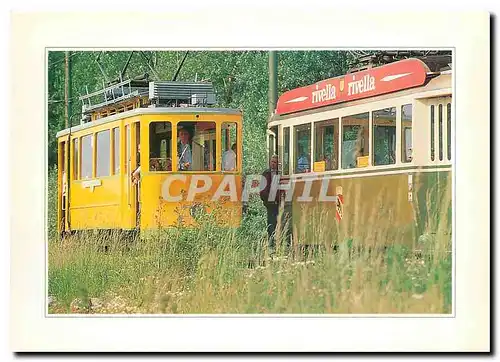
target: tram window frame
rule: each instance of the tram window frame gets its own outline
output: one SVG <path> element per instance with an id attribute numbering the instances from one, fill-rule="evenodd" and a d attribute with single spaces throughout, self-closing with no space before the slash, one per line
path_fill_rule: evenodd
<path id="1" fill-rule="evenodd" d="M 431 161 L 435 161 L 435 129 L 434 131 L 435 123 L 435 106 L 431 104 L 430 109 L 430 133 L 431 131 L 430 137 L 431 157 Z"/>
<path id="2" fill-rule="evenodd" d="M 101 131 L 96 132 L 96 148 L 95 146 L 96 162 L 95 173 L 97 178 L 102 177 L 107 177 L 111 175 L 111 134 L 110 129 L 106 129 Z"/>
<path id="3" fill-rule="evenodd" d="M 311 162 L 312 156 L 311 158 L 312 146 L 312 131 L 311 133 L 312 128 L 311 123 L 302 124 L 293 126 L 294 132 L 294 138 L 293 136 L 294 147 L 293 168 L 295 174 L 307 173 L 311 173 Z M 305 155 L 307 159 L 307 165 L 304 171 L 299 171 L 299 161 L 302 157 L 300 151 L 303 147 L 299 147 L 299 138 L 298 133 L 303 132 L 304 134 L 308 134 L 308 149 Z"/>
<path id="4" fill-rule="evenodd" d="M 93 148 L 94 140 L 94 134 L 93 133 L 81 136 L 81 157 L 80 170 L 79 174 L 82 180 L 89 179 L 93 179 L 93 169 L 94 147 Z M 90 142 L 85 142 L 88 140 Z"/>
<path id="5" fill-rule="evenodd" d="M 60 147 L 61 157 L 61 163 L 60 168 L 61 166 L 61 172 L 64 179 L 65 182 L 66 180 L 66 176 L 65 178 L 66 170 L 66 163 L 68 160 L 66 148 L 67 141 L 62 141 L 59 146 Z"/>
<path id="6" fill-rule="evenodd" d="M 443 105 L 439 104 L 438 108 L 439 112 L 438 117 L 438 136 L 439 156 L 439 160 L 442 161 L 443 159 Z"/>
<path id="7" fill-rule="evenodd" d="M 132 172 L 131 165 L 131 126 L 130 124 L 126 124 L 124 128 L 124 132 L 125 152 L 125 174 L 129 176 Z"/>
<path id="8" fill-rule="evenodd" d="M 384 166 L 393 165 L 396 163 L 397 141 L 397 107 L 385 107 L 385 108 L 372 111 L 372 130 L 371 128 L 372 146 L 373 150 L 372 155 L 372 166 Z M 375 156 L 379 156 L 377 152 L 376 138 L 378 139 L 377 133 L 379 129 L 386 131 L 385 134 L 388 138 L 387 142 L 388 150 L 387 155 L 384 155 L 384 158 L 387 158 L 388 162 L 382 162 L 378 163 Z M 385 111 L 389 109 L 389 112 L 394 114 L 393 119 L 389 119 L 390 125 L 378 125 L 376 119 L 380 113 Z M 391 140 L 391 136 L 392 134 L 392 145 L 389 144 Z M 391 134 L 387 131 L 392 129 Z"/>
<path id="9" fill-rule="evenodd" d="M 113 159 L 112 174 L 115 175 L 119 175 L 120 173 L 121 168 L 120 145 L 120 127 L 116 127 L 112 129 L 112 141 L 113 155 Z"/>
<path id="10" fill-rule="evenodd" d="M 279 128 L 276 124 L 276 126 L 271 127 L 267 136 L 268 136 L 268 160 L 272 160 L 270 159 L 275 155 L 280 156 L 279 153 Z"/>
<path id="11" fill-rule="evenodd" d="M 290 128 L 292 128 L 288 126 L 283 128 L 283 150 L 282 161 L 283 175 L 289 175 L 290 173 Z"/>
<path id="12" fill-rule="evenodd" d="M 73 156 L 73 180 L 78 180 L 79 178 L 79 171 L 78 164 L 79 158 L 78 160 L 79 154 L 79 138 L 77 137 L 72 140 Z"/>
<path id="13" fill-rule="evenodd" d="M 369 122 L 370 112 L 362 112 L 341 117 L 341 132 L 342 130 L 341 138 L 342 142 L 341 147 L 341 157 L 340 163 L 342 169 L 352 169 L 361 168 L 369 166 L 370 154 L 371 154 L 370 145 L 370 120 Z M 353 163 L 346 166 L 344 162 L 344 158 L 347 153 L 345 146 L 347 141 L 355 141 L 354 147 L 350 151 L 355 151 Z M 345 140 L 346 131 L 346 127 L 357 127 L 355 126 L 361 127 L 357 132 L 357 136 L 355 140 Z M 366 118 L 362 118 L 359 120 L 360 124 L 349 124 L 347 125 L 343 122 L 351 122 L 350 118 L 355 119 L 362 116 L 366 116 Z M 356 155 L 361 149 L 362 151 L 361 157 Z M 358 161 L 363 161 L 366 160 L 368 161 L 359 165 Z M 362 131 L 362 136 L 360 139 L 360 130 Z"/>
<path id="14" fill-rule="evenodd" d="M 319 171 L 331 171 L 338 170 L 339 164 L 338 160 L 339 156 L 339 146 L 338 142 L 339 136 L 339 118 L 335 118 L 333 119 L 314 122 L 314 158 L 313 169 L 316 163 L 320 162 L 324 162 L 324 170 L 320 169 Z M 330 158 L 325 155 L 325 128 L 333 128 L 332 133 L 331 154 L 329 154 Z"/>
<path id="15" fill-rule="evenodd" d="M 270 160 L 273 155 L 275 154 L 274 149 L 275 148 L 274 145 L 275 144 L 274 140 L 275 136 L 271 134 L 268 134 L 268 138 L 267 136 L 268 142 L 268 159 Z"/>
<path id="16" fill-rule="evenodd" d="M 217 130 L 220 128 L 216 126 L 219 123 L 214 120 L 198 120 L 196 121 L 178 121 L 175 125 L 175 130 L 177 134 L 176 154 L 178 171 L 183 172 L 194 172 L 211 173 L 220 172 L 220 163 L 216 160 L 219 160 L 219 151 L 220 147 L 216 147 L 215 154 L 215 159 L 216 161 L 212 169 L 206 169 L 205 164 L 204 138 L 201 144 L 194 139 L 206 133 L 208 134 L 208 140 L 212 136 L 217 138 Z M 191 164 L 185 169 L 180 169 L 181 166 L 179 160 L 179 151 L 180 139 L 179 134 L 182 129 L 185 129 L 189 134 L 189 138 L 188 142 L 189 146 L 188 150 L 191 152 Z M 197 130 L 199 125 L 204 125 L 203 128 L 209 129 L 208 133 L 204 130 Z M 193 167 L 196 163 L 196 161 L 200 161 L 201 167 Z M 213 127 L 207 127 L 207 125 L 211 125 Z M 198 155 L 198 160 L 195 159 Z M 213 135 L 209 134 L 213 132 Z"/>
<path id="17" fill-rule="evenodd" d="M 148 148 L 149 154 L 147 158 L 148 161 L 147 168 L 150 172 L 173 172 L 173 152 L 172 148 L 173 140 L 173 131 L 174 127 L 172 121 L 158 120 L 154 120 L 149 123 L 148 128 Z M 161 137 L 165 134 L 165 137 Z M 152 157 L 154 156 L 160 156 L 158 157 Z"/>
<path id="18" fill-rule="evenodd" d="M 226 121 L 221 123 L 220 129 L 221 139 L 221 147 L 220 166 L 221 172 L 230 173 L 239 172 L 239 165 L 238 138 L 238 123 L 234 121 Z M 234 161 L 234 167 L 231 169 L 225 169 L 225 163 L 224 165 L 225 157 L 229 156 L 231 151 L 235 154 Z M 217 144 L 215 139 L 215 148 L 212 147 L 213 153 L 214 151 L 213 158 L 215 161 L 214 166 L 218 165 L 216 156 L 217 150 Z M 236 150 L 232 149 L 236 146 Z M 213 171 L 217 171 L 216 167 Z M 234 126 L 234 129 L 230 128 Z M 229 125 L 229 130 L 227 125 Z"/>
<path id="19" fill-rule="evenodd" d="M 451 146 L 451 139 L 452 135 L 451 134 L 451 130 L 452 126 L 451 125 L 451 104 L 449 101 L 447 104 L 446 110 L 447 108 L 447 159 L 450 160 L 451 160 L 451 151 L 452 153 Z"/>
<path id="20" fill-rule="evenodd" d="M 401 106 L 401 151 L 401 163 L 409 163 L 413 161 L 413 109 L 412 104 L 405 104 Z M 406 113 L 405 108 L 410 109 L 409 116 L 409 120 L 404 119 Z M 404 126 L 407 121 L 410 126 Z M 407 139 L 407 130 L 409 130 L 409 136 Z M 409 137 L 409 142 L 408 142 L 407 141 Z M 408 144 L 409 143 L 409 147 L 407 148 Z"/>

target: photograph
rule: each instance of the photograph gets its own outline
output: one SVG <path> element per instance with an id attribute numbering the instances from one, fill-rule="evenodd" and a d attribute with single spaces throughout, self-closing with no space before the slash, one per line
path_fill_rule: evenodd
<path id="1" fill-rule="evenodd" d="M 8 243 L 10 348 L 16 352 L 296 353 L 487 352 L 492 350 L 490 326 L 492 289 L 491 198 L 491 137 L 494 15 L 486 12 L 402 11 L 376 4 L 377 11 L 339 9 L 336 4 L 317 7 L 301 4 L 263 8 L 237 5 L 220 8 L 211 3 L 170 3 L 164 9 L 84 12 L 12 12 L 10 28 L 7 149 Z"/>
<path id="2" fill-rule="evenodd" d="M 453 310 L 452 277 L 452 243 L 454 152 L 453 49 L 285 50 L 150 50 L 48 49 L 47 54 L 47 253 L 48 285 L 47 306 L 49 314 L 451 314 Z"/>

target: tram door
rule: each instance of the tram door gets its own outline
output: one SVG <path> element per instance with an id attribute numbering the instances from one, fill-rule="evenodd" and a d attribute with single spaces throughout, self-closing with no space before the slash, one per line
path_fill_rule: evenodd
<path id="1" fill-rule="evenodd" d="M 126 139 L 125 142 L 127 182 L 127 187 L 126 192 L 127 196 L 126 221 L 126 227 L 131 229 L 134 228 L 139 227 L 140 223 L 140 178 L 138 182 L 132 179 L 132 174 L 140 165 L 140 137 L 139 122 L 134 122 L 125 126 L 125 135 Z"/>
<path id="2" fill-rule="evenodd" d="M 417 227 L 417 238 L 426 233 L 434 234 L 440 228 L 451 230 L 452 214 L 452 180 L 451 176 L 452 148 L 452 98 L 448 96 L 425 99 L 425 110 L 419 120 L 421 132 L 415 134 L 420 137 L 416 152 L 424 155 L 418 159 L 425 165 L 440 165 L 441 167 L 431 169 L 427 172 L 418 173 L 416 177 L 411 179 L 415 189 L 412 194 L 412 201 Z"/>
<path id="3" fill-rule="evenodd" d="M 69 190 L 70 172 L 72 168 L 70 170 L 70 164 L 69 135 L 66 139 L 58 143 L 58 194 L 57 204 L 58 206 L 58 229 L 62 236 L 62 234 L 70 230 L 69 209 Z"/>

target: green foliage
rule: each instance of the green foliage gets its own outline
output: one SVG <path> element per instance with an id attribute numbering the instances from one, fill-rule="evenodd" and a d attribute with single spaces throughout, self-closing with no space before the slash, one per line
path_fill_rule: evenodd
<path id="1" fill-rule="evenodd" d="M 91 308 L 90 312 L 99 313 L 450 313 L 452 300 L 451 255 L 418 257 L 401 247 L 372 253 L 343 248 L 334 253 L 318 252 L 313 259 L 302 259 L 299 254 L 279 254 L 274 259 L 256 258 L 255 249 L 263 240 L 251 239 L 251 235 L 257 233 L 249 224 L 239 230 L 226 230 L 207 224 L 197 230 L 165 230 L 139 238 L 125 250 L 119 236 L 107 236 L 108 252 L 99 250 L 100 236 L 82 235 L 67 240 L 63 243 L 49 241 L 49 293 L 57 302 L 51 306 L 50 313 L 67 313 L 76 298 L 83 301 L 99 299 L 104 305 L 103 309 Z M 251 269 L 247 267 L 252 260 L 256 261 Z M 124 301 L 117 304 L 116 299 Z M 261 251 L 256 254 L 266 255 Z"/>
<path id="2" fill-rule="evenodd" d="M 268 51 L 190 51 L 178 75 L 177 80 L 188 81 L 200 80 L 212 81 L 217 94 L 218 106 L 223 107 L 238 108 L 243 111 L 243 166 L 245 174 L 260 173 L 266 166 L 266 151 L 265 132 L 269 115 L 268 102 Z M 278 95 L 293 88 L 310 84 L 323 79 L 344 74 L 347 70 L 348 52 L 326 51 L 279 51 L 278 56 Z M 72 95 L 71 112 L 73 125 L 79 123 L 81 104 L 77 97 L 102 88 L 106 81 L 118 78 L 129 57 L 130 52 L 112 51 L 103 52 L 99 57 L 104 76 L 96 60 L 100 52 L 88 51 L 72 52 L 71 61 L 71 90 Z M 53 165 L 57 162 L 55 133 L 65 128 L 64 109 L 64 81 L 65 71 L 64 52 L 50 52 L 48 77 L 49 87 L 48 102 L 48 165 Z M 158 77 L 163 80 L 172 79 L 185 55 L 185 51 L 135 51 L 125 73 L 125 78 L 148 73 L 151 79 Z"/>

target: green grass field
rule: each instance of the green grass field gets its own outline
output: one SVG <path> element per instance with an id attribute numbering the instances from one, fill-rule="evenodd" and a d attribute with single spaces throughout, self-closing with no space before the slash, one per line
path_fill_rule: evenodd
<path id="1" fill-rule="evenodd" d="M 208 220 L 197 230 L 176 229 L 153 232 L 140 239 L 132 240 L 119 235 L 86 234 L 59 241 L 56 236 L 54 172 L 49 177 L 49 235 L 48 246 L 50 313 L 269 313 L 452 313 L 452 259 L 449 235 L 438 233 L 424 242 L 425 255 L 416 256 L 407 248 L 395 246 L 379 252 L 358 251 L 352 248 L 349 242 L 343 242 L 335 252 L 318 251 L 312 255 L 307 256 L 293 249 L 286 252 L 279 248 L 271 260 L 267 255 L 265 225 L 265 216 L 259 201 L 252 202 L 250 215 L 246 217 L 240 229 L 230 230 L 218 227 Z M 105 243 L 108 251 L 102 250 Z"/>

